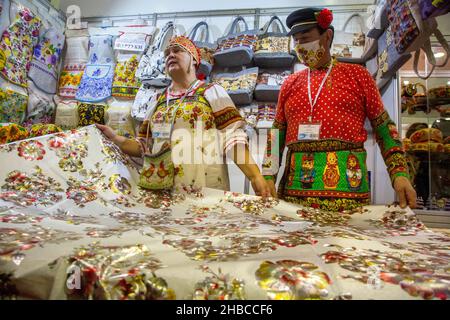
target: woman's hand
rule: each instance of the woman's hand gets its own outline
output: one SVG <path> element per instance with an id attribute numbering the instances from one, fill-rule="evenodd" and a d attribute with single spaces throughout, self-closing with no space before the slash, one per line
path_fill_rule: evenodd
<path id="1" fill-rule="evenodd" d="M 99 124 L 95 124 L 98 129 L 109 139 L 113 141 L 116 137 L 117 135 L 111 127 L 104 125 Z"/>
<path id="2" fill-rule="evenodd" d="M 250 180 L 256 195 L 261 196 L 264 198 L 270 197 L 271 196 L 271 192 L 269 187 L 266 181 L 261 174 L 257 174 L 259 175 L 256 175 Z"/>

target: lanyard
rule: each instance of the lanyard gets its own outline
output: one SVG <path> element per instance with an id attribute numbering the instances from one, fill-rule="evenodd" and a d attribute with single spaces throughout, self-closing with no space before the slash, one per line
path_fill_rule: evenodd
<path id="1" fill-rule="evenodd" d="M 175 117 L 176 117 L 176 113 L 186 97 L 191 90 L 198 84 L 199 80 L 197 80 L 189 87 L 181 98 L 180 101 L 176 106 L 172 112 L 171 115 L 172 120 L 171 121 L 171 131 L 172 131 L 174 123 Z M 170 87 L 167 88 L 166 106 L 167 114 L 169 109 L 170 91 Z"/>
<path id="2" fill-rule="evenodd" d="M 327 72 L 320 85 L 316 95 L 314 101 L 312 100 L 311 89 L 310 70 L 310 68 L 308 68 L 308 96 L 311 108 L 310 115 L 308 118 L 309 122 L 312 122 L 312 120 L 314 108 L 322 90 L 325 82 L 331 72 L 333 65 L 331 62 Z"/>

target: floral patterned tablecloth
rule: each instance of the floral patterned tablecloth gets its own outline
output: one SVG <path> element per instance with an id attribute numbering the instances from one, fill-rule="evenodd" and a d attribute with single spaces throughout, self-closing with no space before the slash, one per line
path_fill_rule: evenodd
<path id="1" fill-rule="evenodd" d="M 339 213 L 323 212 L 276 200 L 264 201 L 257 197 L 208 189 L 199 190 L 191 186 L 184 186 L 176 192 L 151 192 L 137 188 L 138 172 L 127 158 L 92 125 L 83 129 L 64 132 L 0 146 L 0 298 L 63 299 L 445 299 L 449 297 L 450 279 L 450 237 L 427 230 L 411 211 L 392 206 L 368 206 L 351 212 Z"/>

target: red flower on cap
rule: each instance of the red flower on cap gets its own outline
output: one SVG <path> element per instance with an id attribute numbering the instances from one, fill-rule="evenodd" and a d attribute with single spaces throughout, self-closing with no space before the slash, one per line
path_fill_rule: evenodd
<path id="1" fill-rule="evenodd" d="M 330 25 L 333 20 L 333 15 L 331 10 L 325 8 L 318 13 L 316 13 L 316 19 L 318 23 L 319 26 L 324 29 L 327 29 Z"/>

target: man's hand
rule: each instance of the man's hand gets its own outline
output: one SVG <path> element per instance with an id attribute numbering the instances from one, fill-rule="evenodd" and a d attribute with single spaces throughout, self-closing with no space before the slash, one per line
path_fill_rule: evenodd
<path id="1" fill-rule="evenodd" d="M 250 180 L 256 195 L 261 196 L 264 198 L 270 197 L 271 195 L 270 189 L 266 181 L 261 174 L 258 174 Z"/>
<path id="2" fill-rule="evenodd" d="M 278 197 L 275 185 L 275 180 L 266 180 L 266 182 L 269 188 L 271 196 L 275 198 L 279 198 Z"/>
<path id="3" fill-rule="evenodd" d="M 400 176 L 394 179 L 394 189 L 397 195 L 398 195 L 400 206 L 401 208 L 405 208 L 408 204 L 410 208 L 415 208 L 416 206 L 416 199 L 417 195 L 409 180 L 406 177 Z"/>

